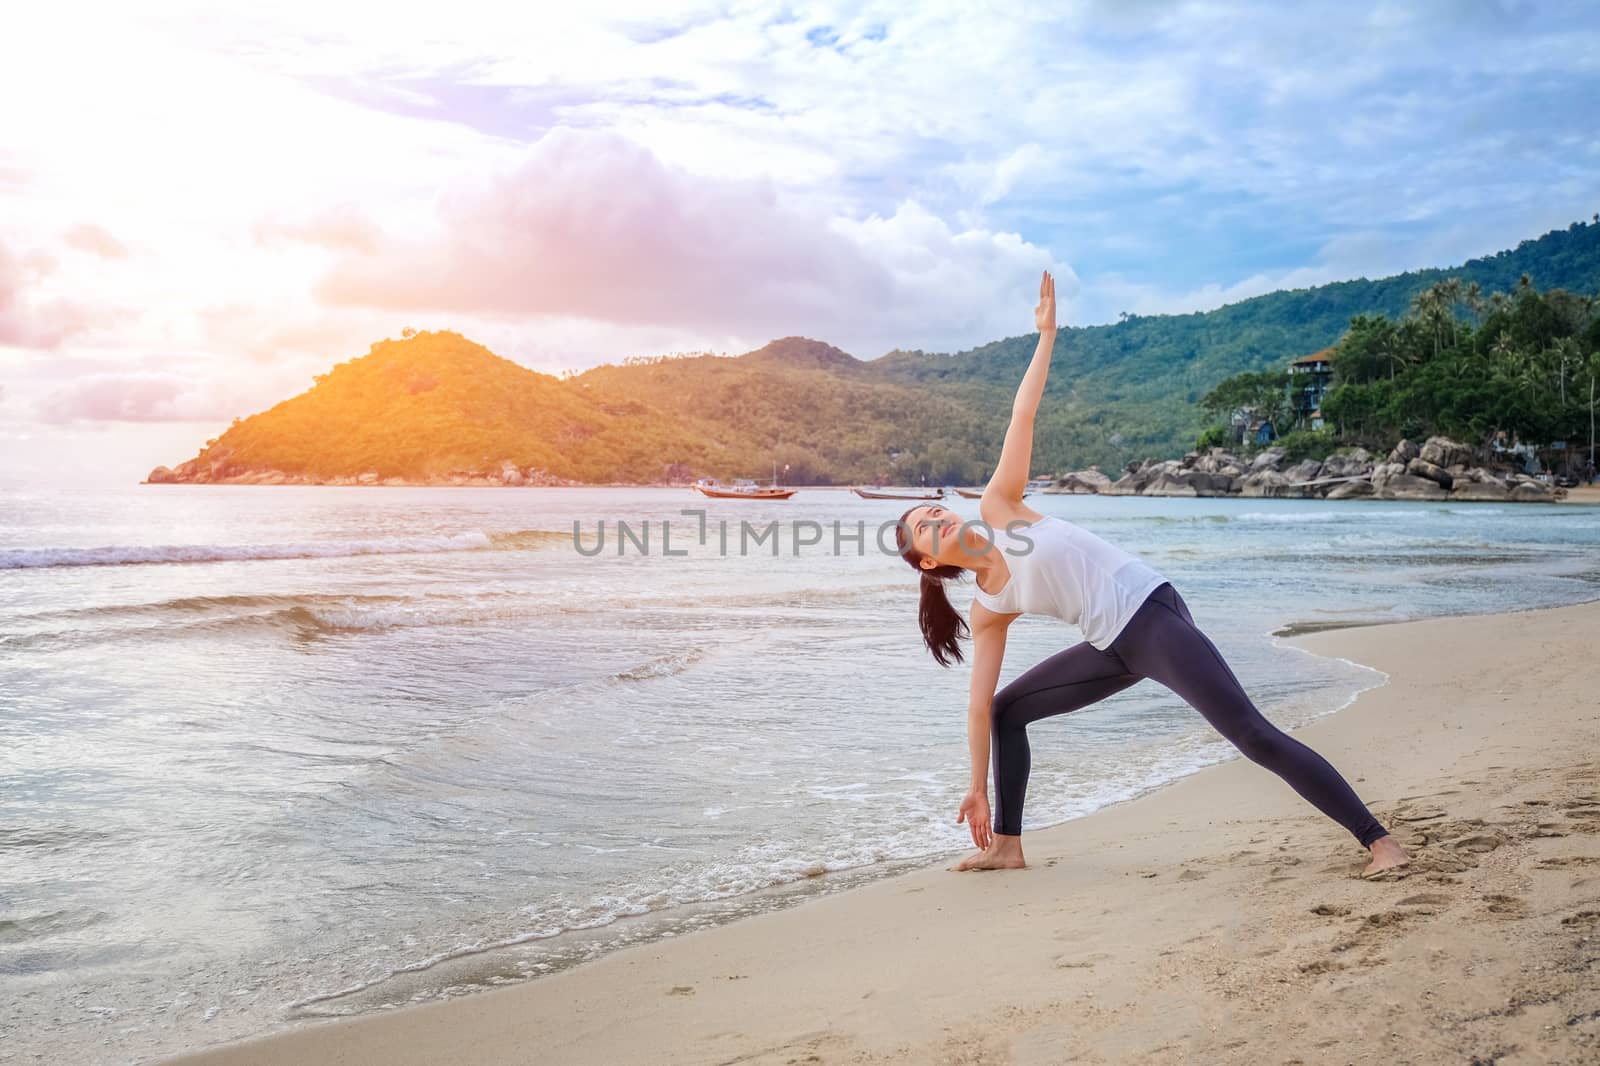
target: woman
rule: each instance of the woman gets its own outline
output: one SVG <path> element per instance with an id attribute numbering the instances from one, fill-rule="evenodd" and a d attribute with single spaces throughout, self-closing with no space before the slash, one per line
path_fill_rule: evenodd
<path id="1" fill-rule="evenodd" d="M 1377 821 L 1340 774 L 1316 752 L 1275 727 L 1255 707 L 1213 643 L 1196 627 L 1183 599 L 1163 576 L 1139 559 L 1064 519 L 1041 515 L 1021 502 L 1030 466 L 1034 418 L 1044 388 L 1056 331 L 1054 278 L 1044 272 L 1035 314 L 1040 340 L 1016 396 L 999 463 L 981 498 L 980 513 L 987 528 L 1004 530 L 990 541 L 940 505 L 919 505 L 906 511 L 896 528 L 900 552 L 921 573 L 920 623 L 926 644 L 942 666 L 963 659 L 958 640 L 970 629 L 946 598 L 944 582 L 972 570 L 977 584 L 970 628 L 974 649 L 968 716 L 972 784 L 955 821 L 967 823 L 978 851 L 952 869 L 1022 868 L 1021 815 L 1031 758 L 1025 726 L 1040 718 L 1075 711 L 1150 677 L 1177 693 L 1248 757 L 1278 774 L 1305 799 L 1343 826 L 1373 855 L 1362 876 L 1408 863 L 1410 857 Z M 1054 615 L 1081 627 L 1085 639 L 1028 669 L 996 694 L 1008 625 L 1024 611 Z M 991 746 L 994 756 L 995 805 L 992 823 L 986 787 Z"/>

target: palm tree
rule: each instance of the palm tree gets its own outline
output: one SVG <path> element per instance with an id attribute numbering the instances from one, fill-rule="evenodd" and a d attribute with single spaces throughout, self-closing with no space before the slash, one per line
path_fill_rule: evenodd
<path id="1" fill-rule="evenodd" d="M 1581 359 L 1578 343 L 1575 337 L 1570 336 L 1557 339 L 1553 350 L 1559 359 L 1559 372 L 1560 402 L 1564 409 L 1566 404 L 1565 385 L 1565 378 L 1569 361 L 1576 363 Z"/>

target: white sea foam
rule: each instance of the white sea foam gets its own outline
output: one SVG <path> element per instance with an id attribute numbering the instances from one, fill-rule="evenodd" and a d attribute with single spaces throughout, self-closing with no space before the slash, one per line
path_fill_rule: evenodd
<path id="1" fill-rule="evenodd" d="M 403 536 L 353 540 L 337 540 L 255 544 L 120 545 L 89 548 L 45 548 L 0 550 L 0 569 L 67 566 L 102 566 L 333 557 L 375 554 L 450 552 L 488 549 L 494 546 L 489 534 L 478 529 L 454 535 Z"/>

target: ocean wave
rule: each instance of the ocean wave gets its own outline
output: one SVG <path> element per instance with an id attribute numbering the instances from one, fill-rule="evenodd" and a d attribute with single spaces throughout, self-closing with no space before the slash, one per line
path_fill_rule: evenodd
<path id="1" fill-rule="evenodd" d="M 1320 522 L 1334 522 L 1371 517 L 1395 517 L 1397 512 L 1393 510 L 1363 509 L 1356 510 L 1343 507 L 1337 510 L 1298 511 L 1294 512 L 1248 512 L 1235 516 L 1239 522 L 1287 523 Z"/>
<path id="2" fill-rule="evenodd" d="M 535 529 L 487 533 L 479 529 L 456 534 L 398 536 L 363 539 L 256 544 L 120 545 L 89 548 L 32 548 L 0 550 L 0 569 L 70 566 L 103 566 L 265 560 L 468 551 L 538 549 L 571 540 L 571 532 Z"/>
<path id="3" fill-rule="evenodd" d="M 694 647 L 681 652 L 671 653 L 653 658 L 635 666 L 612 675 L 612 680 L 623 681 L 645 681 L 662 677 L 674 676 L 682 673 L 705 656 L 705 648 Z"/>

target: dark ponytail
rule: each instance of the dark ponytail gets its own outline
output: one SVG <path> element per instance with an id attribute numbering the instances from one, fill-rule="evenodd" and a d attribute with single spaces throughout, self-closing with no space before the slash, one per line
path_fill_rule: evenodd
<path id="1" fill-rule="evenodd" d="M 964 567 L 952 564 L 939 564 L 927 569 L 920 564 L 924 556 L 910 544 L 903 515 L 896 527 L 897 540 L 902 556 L 920 575 L 919 623 L 926 646 L 940 665 L 948 667 L 954 662 L 964 662 L 964 657 L 958 641 L 970 634 L 966 621 L 950 602 L 945 592 L 944 581 L 964 574 Z"/>

